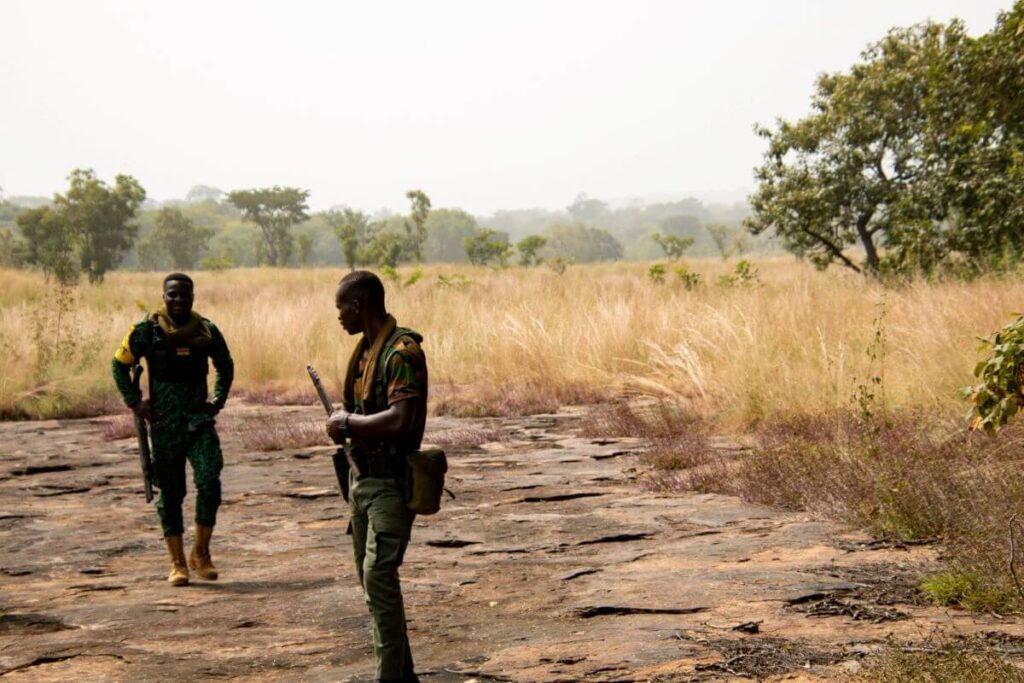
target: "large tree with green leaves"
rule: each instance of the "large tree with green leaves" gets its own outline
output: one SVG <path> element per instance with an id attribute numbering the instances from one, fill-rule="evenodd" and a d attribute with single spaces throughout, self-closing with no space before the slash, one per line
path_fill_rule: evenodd
<path id="1" fill-rule="evenodd" d="M 263 255 L 270 266 L 283 266 L 287 264 L 292 255 L 294 248 L 293 226 L 308 219 L 308 191 L 292 187 L 273 186 L 268 188 L 235 191 L 228 194 L 227 201 L 238 209 L 243 215 L 245 219 L 253 223 L 259 228 L 263 241 Z"/>
<path id="2" fill-rule="evenodd" d="M 811 114 L 797 122 L 779 121 L 773 129 L 759 128 L 768 145 L 763 164 L 755 171 L 759 185 L 751 200 L 755 215 L 746 223 L 754 234 L 773 230 L 785 247 L 824 268 L 835 262 L 862 272 L 931 273 L 943 268 L 969 273 L 1018 261 L 1024 253 L 1024 147 L 1021 133 L 1024 110 L 1024 27 L 1024 3 L 1018 1 L 1012 10 L 1001 14 L 993 32 L 971 39 L 960 21 L 895 29 L 863 53 L 862 61 L 844 73 L 822 75 L 818 81 Z"/>
<path id="3" fill-rule="evenodd" d="M 79 239 L 79 252 L 82 270 L 86 272 L 90 282 L 97 282 L 102 280 L 106 272 L 118 266 L 124 255 L 133 246 L 138 230 L 135 214 L 147 195 L 145 191 L 133 177 L 126 175 L 116 175 L 113 188 L 97 178 L 92 170 L 75 169 L 69 176 L 70 186 L 66 194 L 54 196 L 55 210 L 60 218 Z"/>
<path id="4" fill-rule="evenodd" d="M 56 276 L 63 284 L 77 280 L 79 271 L 84 271 L 92 283 L 102 281 L 105 273 L 119 265 L 124 255 L 133 245 L 137 234 L 136 212 L 145 198 L 145 191 L 133 177 L 125 175 L 117 175 L 113 188 L 97 178 L 91 170 L 75 169 L 69 177 L 70 187 L 65 195 L 55 194 L 53 204 L 24 212 L 18 218 L 18 225 L 28 244 L 28 261 L 41 266 L 47 274 Z"/>
<path id="5" fill-rule="evenodd" d="M 756 129 L 768 144 L 764 162 L 755 172 L 759 185 L 751 200 L 754 214 L 746 223 L 755 234 L 773 229 L 784 246 L 823 268 L 837 262 L 856 271 L 878 272 L 882 264 L 882 247 L 895 248 L 892 258 L 901 259 L 900 248 L 912 248 L 913 237 L 925 227 L 939 225 L 945 215 L 921 162 L 920 146 L 935 88 L 933 69 L 966 40 L 961 26 L 930 24 L 894 31 L 863 53 L 863 61 L 846 73 L 820 75 L 812 102 L 812 114 L 796 122 L 779 121 L 773 129 Z"/>

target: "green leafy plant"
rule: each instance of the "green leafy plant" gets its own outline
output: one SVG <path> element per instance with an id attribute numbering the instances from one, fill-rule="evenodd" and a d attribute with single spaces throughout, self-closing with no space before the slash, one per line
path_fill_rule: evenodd
<path id="1" fill-rule="evenodd" d="M 410 274 L 402 284 L 402 288 L 411 286 L 423 278 L 424 274 L 421 268 L 416 267 Z"/>
<path id="2" fill-rule="evenodd" d="M 759 271 L 748 261 L 744 259 L 737 263 L 736 267 L 732 275 L 723 275 L 718 278 L 718 284 L 722 287 L 726 287 L 745 286 L 755 284 L 759 282 Z"/>
<path id="3" fill-rule="evenodd" d="M 472 283 L 465 275 L 458 273 L 454 273 L 450 275 L 440 274 L 436 275 L 436 283 L 438 287 L 458 289 L 463 289 Z"/>
<path id="4" fill-rule="evenodd" d="M 702 276 L 698 273 L 691 271 L 684 265 L 680 265 L 673 270 L 686 290 L 691 291 L 699 287 L 702 281 Z"/>
<path id="5" fill-rule="evenodd" d="M 211 254 L 205 255 L 200 261 L 200 267 L 205 270 L 222 270 L 230 268 L 234 266 L 233 260 L 230 254 L 226 250 L 217 255 Z"/>
<path id="6" fill-rule="evenodd" d="M 666 270 L 664 264 L 657 263 L 650 266 L 647 272 L 648 277 L 656 284 L 660 284 L 664 283 Z"/>
<path id="7" fill-rule="evenodd" d="M 1016 415 L 1024 401 L 1024 324 L 1024 316 L 1018 316 L 1014 321 L 1008 324 L 991 337 L 982 339 L 979 351 L 988 353 L 975 367 L 974 375 L 980 380 L 978 384 L 964 388 L 961 395 L 972 403 L 969 415 L 972 430 L 982 429 L 990 435 L 994 435 Z"/>

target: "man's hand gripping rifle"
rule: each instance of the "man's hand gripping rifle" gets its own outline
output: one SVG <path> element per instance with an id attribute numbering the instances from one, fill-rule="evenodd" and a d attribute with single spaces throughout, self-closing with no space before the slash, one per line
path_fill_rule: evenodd
<path id="1" fill-rule="evenodd" d="M 332 456 L 333 463 L 340 490 L 345 500 L 348 501 L 348 469 L 352 470 L 358 478 L 362 474 L 345 443 Z M 334 411 L 333 404 L 322 383 L 319 375 L 312 365 L 307 365 L 307 370 L 328 417 L 332 415 Z"/>

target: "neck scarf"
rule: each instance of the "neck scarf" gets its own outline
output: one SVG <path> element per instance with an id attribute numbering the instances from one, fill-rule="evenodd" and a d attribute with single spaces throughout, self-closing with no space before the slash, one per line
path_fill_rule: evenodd
<path id="1" fill-rule="evenodd" d="M 363 381 L 361 386 L 360 399 L 363 404 L 371 400 L 374 382 L 378 364 L 384 345 L 394 332 L 397 326 L 396 318 L 389 314 L 382 329 L 374 340 L 369 352 L 362 375 Z M 349 361 L 345 382 L 345 401 L 350 406 L 354 406 L 354 388 L 358 373 L 360 359 L 367 345 L 365 335 L 356 346 Z"/>
<path id="2" fill-rule="evenodd" d="M 190 314 L 190 318 L 184 323 L 180 325 L 171 318 L 165 306 L 161 306 L 152 316 L 172 343 L 181 344 L 193 347 L 199 347 L 209 345 L 212 341 L 212 335 L 208 327 L 204 324 L 201 316 L 193 310 Z"/>

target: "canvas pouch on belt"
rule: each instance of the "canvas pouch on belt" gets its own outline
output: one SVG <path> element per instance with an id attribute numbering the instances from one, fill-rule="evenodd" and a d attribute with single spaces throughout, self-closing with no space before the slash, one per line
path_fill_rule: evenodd
<path id="1" fill-rule="evenodd" d="M 447 469 L 447 460 L 444 450 L 437 448 L 426 448 L 407 454 L 406 458 L 408 466 L 406 480 L 406 504 L 409 509 L 419 515 L 430 515 L 438 512 L 441 506 L 441 498 L 444 491 L 445 476 Z"/>

